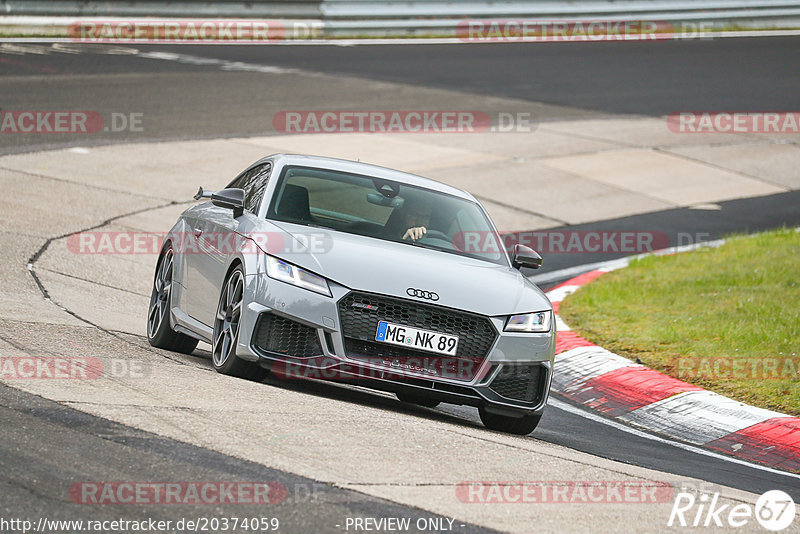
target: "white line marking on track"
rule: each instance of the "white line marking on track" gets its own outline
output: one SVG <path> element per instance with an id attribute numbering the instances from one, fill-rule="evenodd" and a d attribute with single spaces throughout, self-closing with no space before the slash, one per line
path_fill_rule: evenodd
<path id="1" fill-rule="evenodd" d="M 704 390 L 683 392 L 642 407 L 620 416 L 619 419 L 662 433 L 673 435 L 684 441 L 701 445 L 718 439 L 769 419 L 788 416 L 777 412 L 752 406 L 709 391 Z"/>
<path id="2" fill-rule="evenodd" d="M 0 47 L 0 52 L 9 54 L 18 55 L 34 54 L 37 55 L 48 55 L 51 51 L 51 49 L 47 47 L 36 45 L 3 43 Z"/>
<path id="3" fill-rule="evenodd" d="M 566 285 L 550 291 L 547 294 L 548 298 L 553 302 L 559 302 L 563 301 L 566 297 L 576 291 L 581 286 L 575 285 Z"/>
<path id="4" fill-rule="evenodd" d="M 639 437 L 674 446 L 687 451 L 714 458 L 749 467 L 766 472 L 800 480 L 800 474 L 795 474 L 756 464 L 745 461 L 732 456 L 725 455 L 684 443 L 663 438 L 631 427 L 625 424 L 599 416 L 579 408 L 559 399 L 550 396 L 548 404 L 567 412 L 611 427 Z"/>
<path id="5" fill-rule="evenodd" d="M 297 69 L 280 67 L 271 65 L 264 65 L 219 59 L 167 52 L 156 52 L 139 52 L 138 57 L 149 59 L 172 61 L 185 64 L 218 66 L 220 70 L 231 71 L 240 71 L 257 72 L 273 74 L 298 73 L 303 71 Z"/>
<path id="6" fill-rule="evenodd" d="M 586 382 L 610 372 L 629 367 L 644 367 L 598 346 L 590 346 L 588 347 L 580 347 L 557 354 L 555 358 L 555 364 L 557 372 L 553 374 L 553 383 L 558 386 L 558 391 L 569 393 L 583 389 Z"/>
<path id="7" fill-rule="evenodd" d="M 119 44 L 125 44 L 136 45 L 140 44 L 187 45 L 260 46 L 268 45 L 279 46 L 348 46 L 371 45 L 395 45 L 478 44 L 492 44 L 496 45 L 509 44 L 565 43 L 598 42 L 593 40 L 587 41 L 524 39 L 494 40 L 469 40 L 457 37 L 444 37 L 442 38 L 398 38 L 326 39 L 292 40 L 245 42 L 226 42 L 216 43 L 212 41 L 184 42 L 180 41 L 159 43 L 128 41 Z M 796 36 L 800 35 L 800 30 L 792 29 L 788 30 L 765 30 L 718 32 L 699 32 L 695 35 L 674 35 L 672 40 L 706 40 L 718 38 L 747 38 Z M 65 42 L 76 43 L 75 39 L 66 37 L 52 37 L 48 38 L 32 37 L 28 38 L 13 37 L 11 38 L 0 38 L 0 42 L 21 43 L 42 43 Z M 0 17 L 0 22 L 10 23 L 11 22 Z M 629 42 L 640 42 L 640 40 L 632 40 Z M 75 20 L 71 19 L 64 26 Z"/>

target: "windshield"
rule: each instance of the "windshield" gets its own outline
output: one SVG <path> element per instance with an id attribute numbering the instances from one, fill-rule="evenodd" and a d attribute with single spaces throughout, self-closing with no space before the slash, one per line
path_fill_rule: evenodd
<path id="1" fill-rule="evenodd" d="M 267 214 L 269 219 L 311 226 L 318 226 L 377 239 L 402 243 L 478 259 L 505 266 L 509 263 L 500 238 L 493 228 L 482 208 L 475 202 L 432 190 L 378 178 L 327 169 L 298 166 L 288 166 L 283 169 Z"/>

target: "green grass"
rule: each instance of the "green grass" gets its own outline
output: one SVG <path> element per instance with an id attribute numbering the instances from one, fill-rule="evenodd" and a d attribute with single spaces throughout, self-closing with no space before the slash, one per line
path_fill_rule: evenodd
<path id="1" fill-rule="evenodd" d="M 756 235 L 731 237 L 719 248 L 709 248 L 668 256 L 650 256 L 634 262 L 627 268 L 604 275 L 567 298 L 561 305 L 560 314 L 573 330 L 601 346 L 669 375 L 744 402 L 794 415 L 800 415 L 800 233 L 791 228 Z"/>

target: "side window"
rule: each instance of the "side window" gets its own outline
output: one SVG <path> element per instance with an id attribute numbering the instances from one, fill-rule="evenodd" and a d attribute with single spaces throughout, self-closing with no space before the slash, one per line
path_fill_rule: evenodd
<path id="1" fill-rule="evenodd" d="M 254 173 L 245 189 L 246 193 L 245 198 L 245 205 L 247 210 L 256 215 L 264 195 L 271 172 L 271 164 L 267 163 L 254 169 Z"/>
<path id="2" fill-rule="evenodd" d="M 271 172 L 271 163 L 267 163 L 254 167 L 244 172 L 231 182 L 227 187 L 232 188 L 240 188 L 245 190 L 245 209 L 250 212 L 256 214 L 264 194 Z"/>
<path id="3" fill-rule="evenodd" d="M 226 188 L 244 188 L 243 185 L 245 182 L 251 171 L 252 170 L 247 170 L 242 173 L 226 186 Z"/>

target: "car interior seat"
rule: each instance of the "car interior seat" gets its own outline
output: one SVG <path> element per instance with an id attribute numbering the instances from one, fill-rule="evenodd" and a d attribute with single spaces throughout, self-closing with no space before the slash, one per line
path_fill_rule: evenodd
<path id="1" fill-rule="evenodd" d="M 284 189 L 282 196 L 275 212 L 279 217 L 289 219 L 295 222 L 307 223 L 313 221 L 310 211 L 308 190 L 304 187 L 291 184 L 287 184 Z"/>

